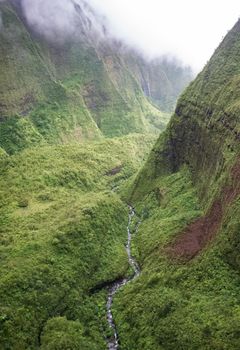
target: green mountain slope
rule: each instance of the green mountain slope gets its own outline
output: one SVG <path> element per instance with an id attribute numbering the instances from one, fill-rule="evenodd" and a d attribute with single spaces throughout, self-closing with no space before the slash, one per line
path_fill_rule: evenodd
<path id="1" fill-rule="evenodd" d="M 128 285 L 116 298 L 115 313 L 121 341 L 121 349 L 139 350 L 176 349 L 239 349 L 240 297 L 239 255 L 240 179 L 239 108 L 240 94 L 239 86 L 240 70 L 240 20 L 223 41 L 205 68 L 183 94 L 179 100 L 175 112 L 165 133 L 161 135 L 143 169 L 135 179 L 129 199 L 136 207 L 143 220 L 134 242 L 135 253 L 142 267 L 142 275 L 133 283 Z"/>
<path id="2" fill-rule="evenodd" d="M 191 78 L 189 69 L 164 60 L 149 63 L 138 53 L 111 38 L 105 31 L 100 19 L 87 5 L 84 1 L 74 5 L 77 20 L 76 35 L 61 38 L 47 34 L 31 23 L 24 12 L 20 0 L 0 1 L 0 13 L 2 20 L 0 31 L 0 257 L 0 350 L 43 349 L 100 350 L 106 348 L 106 338 L 111 336 L 106 317 L 107 284 L 131 273 L 125 248 L 127 234 L 128 210 L 126 202 L 120 200 L 119 193 L 123 193 L 145 160 L 158 135 L 165 127 L 177 96 Z"/>
<path id="3" fill-rule="evenodd" d="M 104 135 L 109 137 L 125 135 L 131 132 L 146 132 L 157 133 L 164 128 L 168 120 L 168 116 L 169 108 L 163 103 L 160 109 L 152 104 L 142 85 L 142 76 L 148 74 L 136 72 L 132 67 L 132 63 L 135 67 L 143 67 L 139 54 L 133 53 L 127 47 L 124 55 L 118 44 L 108 37 L 102 38 L 100 34 L 92 29 L 93 25 L 85 8 L 86 4 L 76 7 L 76 14 L 81 35 L 61 41 L 48 39 L 43 34 L 39 35 L 35 27 L 31 27 L 20 10 L 21 6 L 16 7 L 5 1 L 0 3 L 3 25 L 0 32 L 0 117 L 1 121 L 0 130 L 0 144 L 7 152 L 12 153 L 29 146 L 44 143 L 68 142 L 73 139 L 80 141 L 87 139 L 100 138 Z M 170 83 L 166 77 L 162 79 L 151 76 L 148 80 L 156 85 L 160 84 L 166 87 L 167 95 L 173 104 L 177 96 L 167 88 Z M 188 69 L 177 67 L 181 74 L 176 77 L 176 86 L 180 84 L 182 89 L 191 80 Z M 169 64 L 167 68 L 172 73 L 177 66 Z M 95 21 L 101 21 L 96 16 Z M 146 70 L 149 65 L 145 62 Z M 164 69 L 159 66 L 159 71 Z M 129 59 L 131 55 L 131 65 Z"/>
<path id="4" fill-rule="evenodd" d="M 0 278 L 1 291 L 0 304 L 0 349 L 98 349 L 106 349 L 104 336 L 108 335 L 105 306 L 107 293 L 105 289 L 97 291 L 98 286 L 103 285 L 127 273 L 128 263 L 124 244 L 126 240 L 126 228 L 128 216 L 127 206 L 122 202 L 114 191 L 128 178 L 136 172 L 153 143 L 152 136 L 137 135 L 86 143 L 84 148 L 79 144 L 37 147 L 23 151 L 13 156 L 5 156 L 0 161 L 1 170 L 0 185 L 0 257 L 1 261 Z"/>

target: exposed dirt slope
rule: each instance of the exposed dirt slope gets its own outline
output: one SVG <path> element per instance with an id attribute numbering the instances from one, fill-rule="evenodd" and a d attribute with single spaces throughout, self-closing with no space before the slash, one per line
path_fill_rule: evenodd
<path id="1" fill-rule="evenodd" d="M 205 216 L 198 219 L 189 225 L 172 244 L 168 249 L 170 256 L 176 258 L 180 258 L 185 260 L 189 260 L 196 256 L 201 250 L 210 243 L 219 230 L 224 219 L 224 216 L 228 208 L 240 195 L 240 158 L 238 158 L 230 173 L 230 182 L 223 187 L 219 196 L 213 203 Z"/>

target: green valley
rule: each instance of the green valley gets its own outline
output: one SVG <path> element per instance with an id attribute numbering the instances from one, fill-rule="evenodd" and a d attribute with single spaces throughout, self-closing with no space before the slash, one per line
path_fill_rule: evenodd
<path id="1" fill-rule="evenodd" d="M 140 165 L 144 156 L 152 144 L 152 138 L 141 135 L 132 135 L 121 138 L 89 143 L 83 146 L 76 144 L 61 146 L 44 146 L 27 150 L 13 156 L 3 157 L 1 161 L 1 222 L 1 247 L 0 251 L 1 261 L 1 325 L 0 338 L 3 349 L 14 349 L 37 348 L 41 345 L 42 349 L 78 348 L 80 343 L 83 349 L 102 349 L 106 347 L 102 329 L 107 329 L 105 318 L 105 306 L 106 292 L 95 293 L 91 292 L 95 287 L 124 275 L 129 270 L 124 244 L 126 240 L 127 207 L 112 190 L 121 186 L 125 179 L 131 177 Z M 111 157 L 106 156 L 111 151 Z"/>
<path id="2" fill-rule="evenodd" d="M 238 350 L 240 339 L 239 329 L 240 321 L 239 231 L 240 225 L 240 125 L 239 121 L 240 79 L 240 20 L 228 33 L 200 74 L 193 80 L 192 69 L 164 56 L 153 59 L 146 58 L 141 52 L 111 35 L 104 18 L 85 0 L 63 0 L 65 12 L 62 18 L 55 1 L 44 8 L 44 1 L 32 1 L 32 12 L 26 12 L 26 0 L 2 0 L 0 4 L 0 298 L 0 350 L 180 350 Z"/>
<path id="3" fill-rule="evenodd" d="M 106 348 L 108 338 L 113 335 L 106 318 L 107 285 L 131 273 L 125 248 L 127 234 L 128 206 L 120 198 L 119 193 L 133 177 L 146 159 L 159 134 L 166 126 L 178 94 L 191 79 L 191 71 L 163 61 L 148 63 L 135 51 L 103 35 L 104 30 L 95 28 L 92 22 L 100 20 L 84 1 L 80 6 L 73 5 L 74 15 L 78 21 L 78 32 L 81 36 L 57 41 L 38 32 L 25 16 L 22 1 L 2 1 L 0 5 L 2 24 L 0 32 L 0 255 L 1 262 L 0 281 L 0 349 L 81 349 L 98 350 Z M 144 90 L 145 81 L 149 84 L 161 85 L 164 92 L 155 99 Z M 165 77 L 155 82 L 149 72 L 153 68 Z M 178 69 L 178 78 L 173 79 L 174 69 Z M 170 70 L 169 81 L 164 70 Z M 168 86 L 167 94 L 163 86 Z M 173 89 L 176 80 L 179 84 Z"/>

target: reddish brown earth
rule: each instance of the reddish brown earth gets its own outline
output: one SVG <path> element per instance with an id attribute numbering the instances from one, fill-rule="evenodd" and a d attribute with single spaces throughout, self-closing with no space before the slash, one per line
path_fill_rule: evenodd
<path id="1" fill-rule="evenodd" d="M 240 194 L 240 159 L 239 157 L 231 170 L 231 177 L 229 183 L 223 186 L 219 198 L 215 200 L 204 217 L 198 219 L 189 225 L 167 249 L 170 256 L 174 258 L 180 258 L 187 261 L 195 257 L 216 235 L 220 228 L 223 221 L 226 210 Z"/>

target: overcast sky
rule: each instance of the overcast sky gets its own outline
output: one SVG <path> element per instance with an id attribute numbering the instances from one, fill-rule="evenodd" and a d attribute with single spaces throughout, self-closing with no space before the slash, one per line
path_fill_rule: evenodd
<path id="1" fill-rule="evenodd" d="M 176 54 L 184 63 L 192 65 L 195 70 L 200 70 L 210 57 L 225 35 L 233 26 L 240 16 L 240 0 L 133 0 L 87 0 L 91 3 L 107 16 L 113 32 L 121 38 L 125 38 L 129 42 L 136 45 L 141 48 L 148 54 L 153 56 L 165 53 Z"/>

